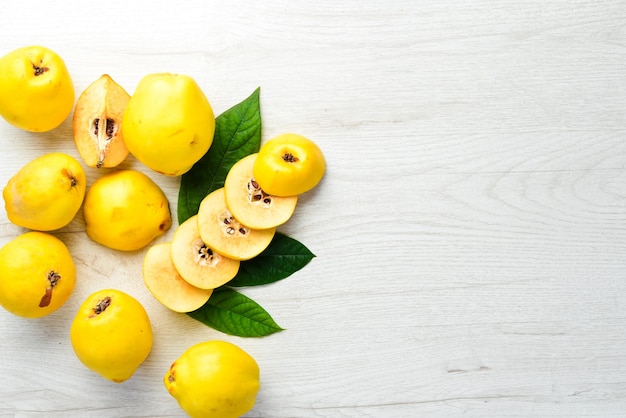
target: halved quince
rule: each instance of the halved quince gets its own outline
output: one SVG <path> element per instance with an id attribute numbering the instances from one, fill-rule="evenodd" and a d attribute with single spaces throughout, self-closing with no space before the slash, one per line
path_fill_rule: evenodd
<path id="1" fill-rule="evenodd" d="M 224 188 L 226 203 L 228 208 L 235 218 L 248 227 L 256 229 L 264 229 L 276 227 L 286 222 L 292 215 L 297 204 L 298 196 L 279 197 L 268 194 L 261 188 L 254 178 L 253 167 L 258 154 L 256 153 L 243 158 L 232 166 L 225 180 Z"/>
<path id="2" fill-rule="evenodd" d="M 245 260 L 253 258 L 262 252 L 270 243 L 277 228 L 261 229 L 254 229 L 244 225 L 228 210 L 225 199 L 224 188 L 220 188 L 212 192 L 203 199 L 200 205 L 198 213 L 198 229 L 202 240 L 208 246 L 222 255 L 238 260 Z"/>
<path id="3" fill-rule="evenodd" d="M 181 277 L 173 264 L 171 256 L 171 242 L 166 242 L 153 245 L 147 252 L 144 257 L 142 272 L 144 283 L 150 292 L 158 301 L 171 310 L 178 312 L 190 312 L 199 308 L 207 302 L 212 293 L 212 289 L 201 289 L 193 286 Z"/>
<path id="4" fill-rule="evenodd" d="M 104 74 L 85 89 L 78 99 L 74 111 L 72 123 L 74 140 L 81 157 L 89 167 L 114 167 L 123 162 L 129 153 L 124 141 L 121 126 L 124 112 L 130 99 L 130 95 L 108 75 Z"/>
<path id="5" fill-rule="evenodd" d="M 181 277 L 193 286 L 205 289 L 213 289 L 222 285 L 234 278 L 239 269 L 240 261 L 223 256 L 205 244 L 200 235 L 198 227 L 197 215 L 194 215 L 178 226 L 173 236 L 171 248 L 172 252 L 171 257 L 174 265 Z"/>

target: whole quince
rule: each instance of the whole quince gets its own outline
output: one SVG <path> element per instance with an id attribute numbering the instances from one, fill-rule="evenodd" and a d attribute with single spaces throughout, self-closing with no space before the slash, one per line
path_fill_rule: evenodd
<path id="1" fill-rule="evenodd" d="M 71 255 L 66 245 L 59 239 L 54 236 L 44 232 L 30 231 L 14 238 L 3 246 L 0 250 L 0 305 L 10 312 L 16 315 L 29 318 L 37 318 L 45 316 L 59 309 L 72 294 L 76 279 L 76 269 Z"/>
<path id="2" fill-rule="evenodd" d="M 123 116 L 122 131 L 125 143 L 131 154 L 148 167 L 165 175 L 176 176 L 187 172 L 208 150 L 212 143 L 215 129 L 215 117 L 211 106 L 204 93 L 194 79 L 186 75 L 166 73 L 158 73 L 145 76 L 139 83 L 131 97 Z"/>
<path id="3" fill-rule="evenodd" d="M 238 346 L 229 342 L 217 340 L 212 340 L 199 343 L 189 348 L 175 361 L 171 365 L 169 370 L 164 377 L 164 384 L 168 391 L 177 401 L 182 409 L 193 418 L 236 418 L 241 416 L 252 409 L 256 402 L 256 397 L 260 387 L 260 372 L 257 362 L 248 353 Z"/>
<path id="4" fill-rule="evenodd" d="M 25 165 L 13 176 L 9 180 L 2 193 L 8 218 L 12 223 L 25 228 L 42 231 L 50 231 L 61 228 L 71 222 L 79 210 L 84 199 L 86 187 L 86 174 L 80 163 L 73 157 L 67 154 L 55 152 L 43 155 L 31 161 Z"/>
<path id="5" fill-rule="evenodd" d="M 168 200 L 161 188 L 147 175 L 138 171 L 128 169 L 110 172 L 96 180 L 89 189 L 86 194 L 83 207 L 86 234 L 94 241 L 110 248 L 125 251 L 139 250 L 147 245 L 156 238 L 168 231 L 172 223 L 171 214 Z"/>
<path id="6" fill-rule="evenodd" d="M 105 378 L 117 383 L 128 380 L 145 360 L 151 351 L 153 339 L 153 334 L 148 314 L 144 308 L 138 300 L 126 293 L 115 289 L 103 289 L 93 293 L 83 302 L 72 322 L 70 329 L 70 338 L 73 349 L 79 360 L 88 368 Z"/>
<path id="7" fill-rule="evenodd" d="M 43 46 L 28 46 L 13 50 L 0 58 L 0 115 L 12 125 L 29 131 L 38 132 L 49 131 L 58 126 L 69 116 L 74 104 L 74 86 L 69 72 L 62 58 L 55 52 Z"/>

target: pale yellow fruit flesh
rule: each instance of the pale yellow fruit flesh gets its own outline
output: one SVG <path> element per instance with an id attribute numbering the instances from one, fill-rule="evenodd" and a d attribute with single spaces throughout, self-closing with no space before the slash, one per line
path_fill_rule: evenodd
<path id="1" fill-rule="evenodd" d="M 210 247 L 224 256 L 238 260 L 247 260 L 253 258 L 262 252 L 269 244 L 274 236 L 276 228 L 272 228 L 259 230 L 250 228 L 241 224 L 230 212 L 227 208 L 225 198 L 224 189 L 220 188 L 212 192 L 203 199 L 200 205 L 198 213 L 198 230 L 203 241 Z"/>
<path id="2" fill-rule="evenodd" d="M 153 296 L 166 307 L 176 312 L 190 312 L 199 308 L 207 302 L 212 293 L 212 289 L 203 289 L 193 286 L 181 277 L 172 262 L 171 253 L 171 243 L 162 243 L 151 246 L 144 257 L 142 272 L 144 283 Z"/>
<path id="3" fill-rule="evenodd" d="M 265 193 L 254 179 L 253 168 L 258 154 L 254 153 L 243 158 L 233 165 L 226 177 L 224 187 L 226 203 L 228 208 L 235 218 L 248 227 L 256 229 L 264 229 L 273 228 L 283 224 L 288 221 L 294 212 L 299 196 L 278 197 Z"/>
<path id="4" fill-rule="evenodd" d="M 196 214 L 178 226 L 173 236 L 171 246 L 171 259 L 176 269 L 182 278 L 193 286 L 205 289 L 214 289 L 226 283 L 235 277 L 239 269 L 240 261 L 223 256 L 206 245 L 200 236 Z"/>

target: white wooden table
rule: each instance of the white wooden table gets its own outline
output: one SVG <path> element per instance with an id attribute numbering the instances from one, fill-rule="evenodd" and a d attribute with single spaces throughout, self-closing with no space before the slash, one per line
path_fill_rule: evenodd
<path id="1" fill-rule="evenodd" d="M 70 0 L 62 2 L 4 2 L 0 16 L 0 54 L 28 44 L 42 44 L 60 53 L 70 69 L 78 93 L 105 72 L 131 92 L 145 74 L 164 71 L 189 74 L 198 80 L 218 115 L 260 86 L 264 141 L 287 130 L 304 134 L 317 141 L 327 155 L 328 171 L 319 187 L 301 198 L 296 214 L 281 230 L 307 245 L 318 256 L 296 275 L 272 285 L 243 290 L 265 308 L 287 330 L 262 339 L 229 337 L 161 306 L 145 289 L 140 275 L 144 250 L 129 254 L 107 250 L 86 238 L 82 214 L 57 233 L 74 254 L 79 276 L 75 292 L 61 310 L 41 320 L 20 319 L 0 310 L 0 417 L 184 416 L 161 382 L 171 362 L 193 343 L 210 339 L 231 340 L 252 354 L 261 366 L 262 388 L 250 417 L 626 416 L 626 1 L 604 0 L 440 0 L 256 2 L 189 1 L 185 2 L 111 1 L 99 4 Z M 136 296 L 149 311 L 155 332 L 153 352 L 133 378 L 122 384 L 109 383 L 79 364 L 69 342 L 69 325 L 79 304 L 91 291 L 112 286 Z M 48 134 L 27 134 L 0 120 L 0 185 L 33 157 L 59 149 L 77 157 L 69 121 Z M 122 167 L 145 171 L 167 192 L 175 216 L 179 179 L 157 175 L 130 157 Z M 4 243 L 24 231 L 9 223 L 3 210 L 0 214 L 0 240 Z M 103 172 L 87 169 L 90 185 Z M 172 230 L 158 241 L 171 240 Z"/>

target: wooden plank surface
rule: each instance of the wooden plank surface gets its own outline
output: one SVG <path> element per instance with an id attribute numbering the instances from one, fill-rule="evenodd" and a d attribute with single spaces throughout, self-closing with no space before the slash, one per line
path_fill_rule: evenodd
<path id="1" fill-rule="evenodd" d="M 258 340 L 221 335 L 184 315 L 171 313 L 151 297 L 140 280 L 144 251 L 122 253 L 105 249 L 86 238 L 82 213 L 68 226 L 54 233 L 70 246 L 80 274 L 75 292 L 61 310 L 41 320 L 24 320 L 0 310 L 0 416 L 45 417 L 137 416 L 184 416 L 161 382 L 171 362 L 193 343 L 217 338 L 235 342 L 254 356 L 261 366 L 262 388 L 250 417 L 583 416 L 625 416 L 626 408 L 626 1 L 409 0 L 284 2 L 109 2 L 99 5 L 73 0 L 61 3 L 4 2 L 0 20 L 0 55 L 25 44 L 44 44 L 65 58 L 78 92 L 106 72 L 131 92 L 145 74 L 163 71 L 189 74 L 198 81 L 218 114 L 242 100 L 260 85 L 264 140 L 289 130 L 312 137 L 325 152 L 329 170 L 319 188 L 301 197 L 295 216 L 281 230 L 306 244 L 317 256 L 306 268 L 282 282 L 243 291 L 266 308 L 286 331 Z M 103 287 L 116 287 L 137 297 L 149 311 L 156 335 L 151 355 L 132 379 L 119 385 L 105 381 L 79 364 L 69 342 L 69 323 L 86 295 Z M 30 134 L 0 122 L 0 185 L 33 157 L 58 149 L 77 157 L 69 121 L 48 134 Z M 179 180 L 150 171 L 131 157 L 122 166 L 146 172 L 167 192 L 175 216 Z M 3 244 L 22 232 L 0 212 L 0 240 Z M 89 185 L 103 172 L 87 168 Z M 171 239 L 173 229 L 158 242 Z"/>

